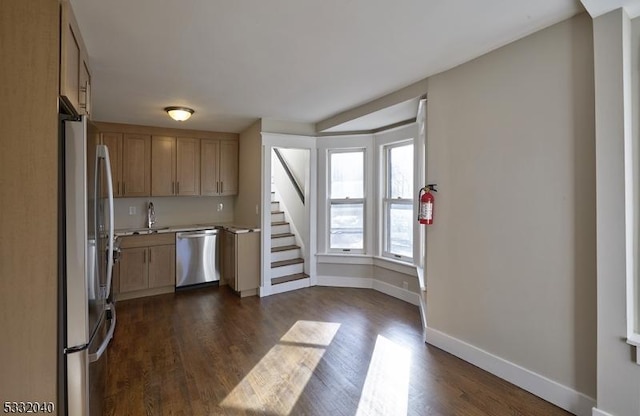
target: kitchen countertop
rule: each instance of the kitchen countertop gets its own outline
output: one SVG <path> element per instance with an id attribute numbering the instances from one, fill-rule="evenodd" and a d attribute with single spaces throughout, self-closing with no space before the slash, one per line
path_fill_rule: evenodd
<path id="1" fill-rule="evenodd" d="M 261 228 L 253 227 L 248 227 L 236 224 L 222 223 L 214 223 L 210 224 L 175 225 L 165 226 L 155 226 L 150 229 L 145 227 L 120 229 L 115 230 L 115 238 L 134 235 L 144 235 L 160 233 L 180 232 L 187 231 L 194 231 L 212 229 L 223 229 L 230 232 L 238 234 L 252 232 L 259 232 Z"/>

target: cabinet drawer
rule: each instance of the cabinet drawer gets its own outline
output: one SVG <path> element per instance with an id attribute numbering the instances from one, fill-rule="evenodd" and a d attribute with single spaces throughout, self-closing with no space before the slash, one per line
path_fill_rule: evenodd
<path id="1" fill-rule="evenodd" d="M 120 247 L 123 248 L 146 247 L 158 245 L 175 245 L 175 233 L 171 232 L 163 233 L 143 235 L 138 235 L 121 237 Z"/>

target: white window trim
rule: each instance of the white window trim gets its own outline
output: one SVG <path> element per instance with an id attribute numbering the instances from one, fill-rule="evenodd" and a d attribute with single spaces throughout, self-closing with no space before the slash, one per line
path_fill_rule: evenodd
<path id="1" fill-rule="evenodd" d="M 375 233 L 374 223 L 375 211 L 372 196 L 374 178 L 373 171 L 374 161 L 373 157 L 375 149 L 373 142 L 373 134 L 358 134 L 356 135 L 324 136 L 317 139 L 318 161 L 318 201 L 325 201 L 318 205 L 317 217 L 318 221 L 318 230 L 326 230 L 317 234 L 318 248 L 318 255 L 326 254 L 351 256 L 368 255 L 374 252 L 374 246 L 373 237 Z M 365 149 L 365 236 L 365 243 L 363 252 L 359 253 L 337 251 L 329 252 L 329 213 L 328 209 L 329 185 L 329 151 L 342 150 L 347 150 Z"/>
<path id="2" fill-rule="evenodd" d="M 417 218 L 417 204 L 415 200 L 417 197 L 417 190 L 420 185 L 421 176 L 416 168 L 420 166 L 418 163 L 421 152 L 417 151 L 418 137 L 418 123 L 411 124 L 382 132 L 375 135 L 378 186 L 376 188 L 376 205 L 377 211 L 381 214 L 376 216 L 376 244 L 375 253 L 378 258 L 400 263 L 412 266 L 417 263 L 417 256 L 421 252 L 420 248 L 421 234 L 417 222 L 413 224 L 413 258 L 395 258 L 395 256 L 385 256 L 384 252 L 383 227 L 385 227 L 383 213 L 385 208 L 383 202 L 385 194 L 386 179 L 385 181 L 386 169 L 384 152 L 384 148 L 391 145 L 403 143 L 412 143 L 414 146 L 414 172 L 416 173 L 414 177 L 414 196 L 412 200 L 413 208 L 413 217 Z"/>
<path id="3" fill-rule="evenodd" d="M 380 183 L 381 205 L 380 215 L 381 225 L 379 229 L 380 239 L 380 257 L 387 258 L 404 263 L 413 264 L 413 256 L 406 256 L 394 253 L 387 250 L 387 244 L 390 238 L 389 223 L 390 203 L 401 203 L 413 207 L 413 199 L 393 199 L 390 193 L 389 187 L 390 181 L 390 174 L 388 162 L 389 153 L 391 149 L 408 145 L 414 145 L 414 138 L 404 140 L 396 141 L 386 144 L 380 145 L 380 153 L 382 157 L 380 161 L 381 175 L 382 179 Z M 412 226 L 412 233 L 411 237 L 412 243 L 412 252 L 413 250 L 414 231 Z"/>
<path id="4" fill-rule="evenodd" d="M 351 148 L 329 149 L 327 153 L 327 189 L 326 208 L 327 218 L 326 239 L 326 252 L 331 253 L 358 254 L 364 254 L 366 251 L 366 243 L 368 232 L 366 224 L 367 212 L 366 200 L 367 198 L 367 149 L 362 147 Z M 354 153 L 361 152 L 363 159 L 363 194 L 362 198 L 331 198 L 331 189 L 332 183 L 330 178 L 331 172 L 331 158 L 333 154 L 348 153 Z M 362 220 L 363 228 L 363 235 L 362 248 L 356 249 L 335 248 L 331 247 L 331 206 L 335 204 L 337 205 L 346 204 L 362 204 L 363 208 L 363 216 Z"/>

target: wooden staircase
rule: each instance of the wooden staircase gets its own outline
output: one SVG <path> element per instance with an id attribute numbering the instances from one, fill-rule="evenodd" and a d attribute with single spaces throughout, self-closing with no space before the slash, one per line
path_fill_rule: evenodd
<path id="1" fill-rule="evenodd" d="M 271 192 L 271 284 L 275 285 L 287 282 L 308 278 L 309 276 L 304 273 L 304 262 L 301 247 L 297 245 L 295 236 L 291 231 L 290 225 L 286 220 L 285 214 L 280 207 L 280 202 L 275 200 L 275 192 Z"/>

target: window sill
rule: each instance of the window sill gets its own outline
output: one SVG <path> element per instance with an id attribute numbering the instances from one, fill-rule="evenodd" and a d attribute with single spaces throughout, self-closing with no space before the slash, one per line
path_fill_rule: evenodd
<path id="1" fill-rule="evenodd" d="M 417 277 L 417 271 L 414 265 L 385 257 L 357 254 L 320 253 L 316 255 L 318 263 L 345 264 L 370 265 L 374 265 L 385 269 L 412 276 Z"/>
<path id="2" fill-rule="evenodd" d="M 626 339 L 626 342 L 630 345 L 635 347 L 636 349 L 636 362 L 639 366 L 640 364 L 640 334 L 632 334 L 632 336 Z"/>

